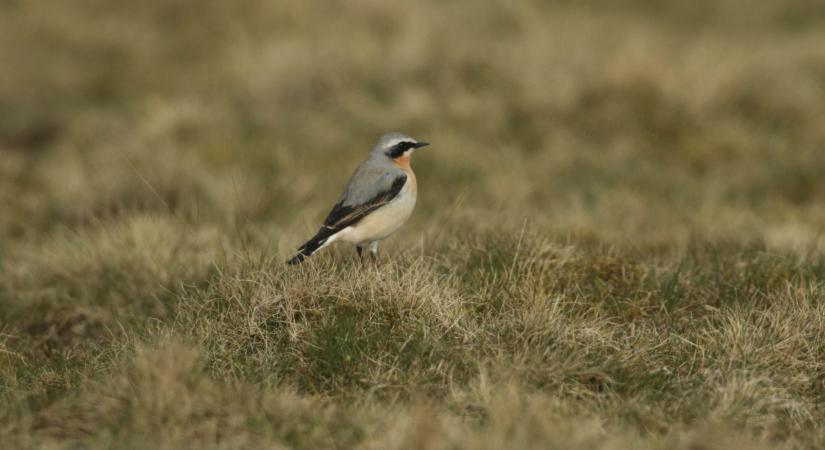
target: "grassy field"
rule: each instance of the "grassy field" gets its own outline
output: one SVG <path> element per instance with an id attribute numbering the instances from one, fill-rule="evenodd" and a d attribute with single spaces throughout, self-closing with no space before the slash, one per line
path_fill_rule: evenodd
<path id="1" fill-rule="evenodd" d="M 306 2 L 188 0 L 43 2 L 3 0 L 0 4 L 0 437 L 4 448 L 249 448 L 500 449 L 788 449 L 825 447 L 825 8 L 819 0 L 422 1 L 399 4 L 375 0 Z M 282 264 L 322 220 L 349 175 L 380 134 L 394 129 L 434 143 L 413 158 L 420 185 L 419 204 L 405 232 L 386 243 L 378 266 L 362 268 L 351 247 L 332 247 L 295 269 Z"/>

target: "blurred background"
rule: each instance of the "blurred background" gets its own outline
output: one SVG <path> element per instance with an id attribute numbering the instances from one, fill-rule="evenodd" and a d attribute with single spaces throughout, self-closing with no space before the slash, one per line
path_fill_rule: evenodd
<path id="1" fill-rule="evenodd" d="M 71 445 L 92 448 L 330 448 L 339 441 L 342 448 L 502 448 L 514 438 L 540 449 L 555 441 L 559 448 L 711 448 L 710 443 L 744 434 L 796 448 L 825 446 L 825 316 L 821 300 L 825 291 L 825 12 L 822 0 L 470 0 L 399 2 L 372 0 L 289 1 L 237 0 L 52 1 L 0 0 L 0 404 L 0 441 L 13 448 Z M 314 231 L 378 136 L 393 129 L 433 143 L 413 158 L 420 185 L 419 203 L 406 232 L 388 241 L 380 276 L 356 264 L 352 248 L 335 248 L 291 272 L 281 264 Z"/>
<path id="2" fill-rule="evenodd" d="M 431 1 L 403 3 L 364 0 L 341 2 L 191 1 L 111 2 L 96 0 L 50 3 L 3 0 L 0 11 L 0 247 L 45 237 L 61 228 L 78 229 L 136 214 L 165 215 L 228 232 L 253 234 L 284 253 L 295 247 L 326 213 L 348 176 L 383 131 L 397 130 L 435 143 L 414 161 L 423 188 L 413 226 L 423 226 L 449 211 L 450 217 L 483 215 L 487 226 L 528 220 L 551 232 L 643 247 L 678 247 L 695 235 L 769 240 L 779 246 L 812 244 L 825 221 L 825 157 L 825 9 L 817 0 L 703 0 L 687 3 L 675 0 L 567 1 Z"/>

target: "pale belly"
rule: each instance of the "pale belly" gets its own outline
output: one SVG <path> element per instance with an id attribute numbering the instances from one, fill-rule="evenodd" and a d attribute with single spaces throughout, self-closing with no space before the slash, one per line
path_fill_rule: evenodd
<path id="1" fill-rule="evenodd" d="M 358 244 L 363 244 L 383 240 L 395 232 L 408 220 L 412 213 L 416 202 L 415 183 L 408 183 L 394 200 L 370 214 L 355 225 L 345 229 L 336 235 L 334 240 Z"/>

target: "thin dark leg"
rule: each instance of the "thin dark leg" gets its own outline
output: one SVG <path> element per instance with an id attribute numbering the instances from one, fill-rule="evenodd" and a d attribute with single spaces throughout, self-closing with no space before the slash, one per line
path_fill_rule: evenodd
<path id="1" fill-rule="evenodd" d="M 366 263 L 363 253 L 363 248 L 360 246 L 356 246 L 356 250 L 360 261 L 361 261 L 362 265 Z"/>

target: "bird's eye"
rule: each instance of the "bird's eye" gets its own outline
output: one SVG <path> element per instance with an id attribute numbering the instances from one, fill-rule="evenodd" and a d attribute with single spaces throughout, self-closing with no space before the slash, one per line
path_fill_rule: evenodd
<path id="1" fill-rule="evenodd" d="M 392 158 L 396 158 L 401 156 L 407 151 L 415 146 L 415 144 L 407 141 L 403 141 L 398 143 L 394 145 L 387 151 L 387 155 Z"/>

